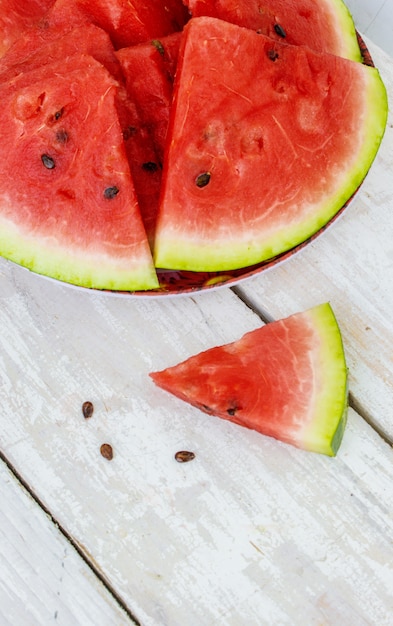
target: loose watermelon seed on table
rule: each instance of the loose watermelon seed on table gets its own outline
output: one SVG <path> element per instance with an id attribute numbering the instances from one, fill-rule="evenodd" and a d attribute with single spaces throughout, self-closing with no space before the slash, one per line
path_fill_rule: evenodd
<path id="1" fill-rule="evenodd" d="M 347 409 L 347 368 L 340 330 L 330 304 L 324 303 L 308 310 L 268 324 L 246 334 L 235 342 L 212 348 L 191 357 L 181 363 L 149 375 L 158 386 L 203 411 L 306 450 L 333 456 L 338 452 L 345 429 Z"/>
<path id="2" fill-rule="evenodd" d="M 155 265 L 160 268 L 194 271 L 225 271 L 257 264 L 290 250 L 316 233 L 331 220 L 361 184 L 376 154 L 385 129 L 387 114 L 386 92 L 377 70 L 357 62 L 324 53 L 317 53 L 306 47 L 283 44 L 250 30 L 215 18 L 197 17 L 190 20 L 183 32 L 176 75 L 154 250 Z"/>

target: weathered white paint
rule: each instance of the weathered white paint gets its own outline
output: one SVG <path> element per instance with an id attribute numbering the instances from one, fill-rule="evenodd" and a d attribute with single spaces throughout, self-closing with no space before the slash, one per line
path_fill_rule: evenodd
<path id="1" fill-rule="evenodd" d="M 205 348 L 232 340 L 262 323 L 228 288 L 188 298 L 155 301 L 119 298 L 82 292 L 48 281 L 1 260 L 0 265 L 0 365 L 1 449 L 57 520 L 66 529 L 145 626 L 386 626 L 390 626 L 393 612 L 393 451 L 353 410 L 337 459 L 306 453 L 197 411 L 154 386 L 147 374 Z M 391 138 L 389 133 L 361 193 L 338 224 L 295 259 L 243 286 L 248 295 L 277 318 L 330 298 L 342 327 L 351 371 L 351 391 L 378 424 L 389 430 L 392 399 L 391 245 L 389 231 L 392 218 Z M 3 548 L 0 573 L 1 617 L 15 614 L 19 626 L 27 606 L 33 616 L 47 616 L 37 597 L 41 582 L 27 572 L 39 572 L 44 591 L 41 597 L 54 621 L 55 610 L 67 626 L 100 624 L 99 618 L 88 610 L 96 603 L 104 624 L 122 624 L 123 617 L 63 538 L 58 536 L 36 504 L 20 494 L 20 488 L 7 478 L 2 487 L 2 501 L 8 503 L 0 514 L 3 537 L 11 536 L 11 545 Z M 392 62 L 373 46 L 372 52 L 392 94 Z M 180 465 L 172 458 L 178 449 L 192 449 L 197 455 L 192 463 Z M 82 402 L 89 399 L 96 405 L 93 417 L 86 421 L 81 414 Z M 106 441 L 114 447 L 113 461 L 104 460 L 98 449 Z M 59 580 L 64 571 L 63 604 L 58 605 Z M 70 560 L 63 569 L 65 550 Z"/>
<path id="2" fill-rule="evenodd" d="M 228 289 L 191 298 L 165 301 L 134 301 L 87 294 L 56 285 L 3 262 L 0 288 L 2 441 L 4 451 L 49 509 L 91 558 L 145 626 L 198 626 L 202 623 L 226 626 L 288 624 L 370 624 L 388 626 L 393 605 L 393 469 L 391 449 L 352 411 L 343 445 L 336 460 L 306 453 L 203 414 L 154 387 L 147 374 L 212 345 L 229 341 L 261 323 Z M 180 465 L 172 458 L 178 449 L 192 449 L 197 457 L 191 464 Z M 83 419 L 80 405 L 89 398 L 96 405 L 92 419 Z M 108 463 L 98 451 L 103 441 L 112 444 L 115 458 Z"/>
<path id="3" fill-rule="evenodd" d="M 0 625 L 5 626 L 33 626 L 47 624 L 85 626 L 92 624 L 99 626 L 115 625 L 120 626 L 130 625 L 131 621 L 66 539 L 20 485 L 1 461 L 0 463 L 0 482 L 1 496 L 0 519 Z"/>

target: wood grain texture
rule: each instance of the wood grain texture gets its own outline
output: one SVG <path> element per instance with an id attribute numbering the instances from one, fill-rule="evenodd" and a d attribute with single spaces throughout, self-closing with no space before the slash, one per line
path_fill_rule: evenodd
<path id="1" fill-rule="evenodd" d="M 350 387 L 358 405 L 393 442 L 393 353 L 392 349 L 393 327 L 393 240 L 392 236 L 393 180 L 393 116 L 390 110 L 385 135 L 379 152 L 359 192 L 342 217 L 328 230 L 289 261 L 241 285 L 241 291 L 255 307 L 266 310 L 276 319 L 325 301 L 330 301 L 342 330 L 350 372 Z M 388 90 L 389 101 L 393 102 L 393 60 L 367 40 L 367 44 Z"/>
<path id="2" fill-rule="evenodd" d="M 2 410 L 1 444 L 3 451 L 55 517 L 123 599 L 144 626 L 199 626 L 203 624 L 226 626 L 321 625 L 389 626 L 393 607 L 393 475 L 392 450 L 352 411 L 339 457 L 332 459 L 304 452 L 200 412 L 156 388 L 147 374 L 210 346 L 230 341 L 262 322 L 227 289 L 194 297 L 162 301 L 121 299 L 90 294 L 55 284 L 4 262 L 0 266 L 0 399 Z M 180 449 L 192 450 L 197 457 L 189 464 L 178 464 L 173 455 Z M 85 399 L 94 402 L 94 415 L 86 421 L 80 410 Z M 106 441 L 115 451 L 112 462 L 102 458 L 99 447 Z"/>
<path id="3" fill-rule="evenodd" d="M 1 626 L 28 626 L 48 624 L 84 626 L 88 624 L 125 626 L 133 624 L 86 564 L 50 520 L 25 491 L 1 461 L 0 463 L 0 483 L 1 497 L 0 520 L 0 620 Z"/>

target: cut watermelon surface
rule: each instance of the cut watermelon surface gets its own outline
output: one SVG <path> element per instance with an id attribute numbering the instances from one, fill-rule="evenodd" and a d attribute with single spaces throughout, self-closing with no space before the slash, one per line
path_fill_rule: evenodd
<path id="1" fill-rule="evenodd" d="M 306 450 L 333 456 L 337 453 L 345 430 L 347 407 L 347 369 L 340 330 L 331 307 L 327 302 L 308 310 L 269 324 L 248 333 L 235 342 L 213 348 L 193 356 L 181 363 L 150 375 L 158 386 L 205 412 L 254 430 Z"/>
<path id="2" fill-rule="evenodd" d="M 387 113 L 386 93 L 377 69 L 329 54 L 315 52 L 305 47 L 282 44 L 250 30 L 213 18 L 201 17 L 192 19 L 184 29 L 176 76 L 172 113 L 163 178 L 161 203 L 155 245 L 156 267 L 200 271 L 228 270 L 253 265 L 272 258 L 306 240 L 327 223 L 353 194 L 365 176 L 375 156 L 385 129 Z"/>
<path id="3" fill-rule="evenodd" d="M 115 47 L 119 48 L 145 42 L 152 38 L 165 36 L 177 31 L 181 31 L 189 16 L 188 12 L 181 0 L 135 0 L 131 2 L 127 0 L 56 0 L 47 17 L 49 24 L 66 24 L 87 23 L 91 22 L 103 28 L 110 36 Z"/>
<path id="4" fill-rule="evenodd" d="M 184 0 L 194 17 L 206 16 L 215 17 L 231 23 L 251 29 L 267 36 L 277 41 L 284 41 L 289 44 L 307 46 L 317 51 L 330 53 L 357 61 L 361 61 L 361 54 L 357 40 L 353 19 L 346 6 L 342 0 L 231 0 Z"/>
<path id="5" fill-rule="evenodd" d="M 362 181 L 378 149 L 386 121 L 386 95 L 377 70 L 362 66 L 352 20 L 341 0 L 285 0 L 258 2 L 254 0 L 133 0 L 29 0 L 22 5 L 14 0 L 0 0 L 0 23 L 4 39 L 0 40 L 0 83 L 2 136 L 0 175 L 0 254 L 37 272 L 88 287 L 126 291 L 157 290 L 156 266 L 163 292 L 174 276 L 186 276 L 185 285 L 210 283 L 211 275 L 243 272 L 287 254 L 323 228 L 336 215 Z M 97 86 L 94 79 L 88 65 L 97 69 Z M 53 115 L 62 113 L 53 125 Z"/>
<path id="6" fill-rule="evenodd" d="M 146 43 L 121 49 L 115 52 L 122 68 L 129 96 L 135 102 L 140 114 L 143 125 L 149 129 L 161 167 L 163 162 L 172 101 L 174 79 L 176 70 L 179 48 L 182 34 L 178 32 L 171 35 L 150 41 Z"/>
<path id="7" fill-rule="evenodd" d="M 5 54 L 10 47 L 22 36 L 28 31 L 34 28 L 35 24 L 44 16 L 54 3 L 55 0 L 25 0 L 22 2 L 19 0 L 0 0 L 0 57 Z"/>
<path id="8" fill-rule="evenodd" d="M 0 249 L 4 256 L 37 272 L 68 282 L 91 287 L 122 290 L 156 288 L 157 280 L 131 177 L 115 103 L 116 83 L 104 68 L 89 55 L 75 56 L 20 74 L 11 81 L 0 85 L 2 142 L 0 148 Z"/>

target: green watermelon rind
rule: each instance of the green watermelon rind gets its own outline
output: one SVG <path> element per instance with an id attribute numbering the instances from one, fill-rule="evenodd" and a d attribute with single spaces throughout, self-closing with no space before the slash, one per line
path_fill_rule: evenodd
<path id="1" fill-rule="evenodd" d="M 132 291 L 155 289 L 159 286 L 157 276 L 153 266 L 149 261 L 149 253 L 148 249 L 141 251 L 140 259 L 125 259 L 123 255 L 117 263 L 113 258 L 92 249 L 90 253 L 86 248 L 78 251 L 78 248 L 64 248 L 52 245 L 48 241 L 44 243 L 40 238 L 18 232 L 16 225 L 3 218 L 0 221 L 0 250 L 3 257 L 36 273 L 70 284 L 99 290 Z"/>
<path id="2" fill-rule="evenodd" d="M 356 30 L 353 18 L 346 4 L 341 0 L 331 0 L 332 5 L 335 7 L 334 12 L 337 18 L 339 35 L 342 43 L 342 49 L 341 56 L 358 62 L 362 62 L 362 56 L 360 48 L 358 44 Z"/>
<path id="3" fill-rule="evenodd" d="M 251 266 L 272 259 L 306 241 L 328 224 L 357 190 L 364 180 L 376 156 L 384 134 L 387 121 L 388 103 L 386 89 L 378 71 L 375 67 L 362 66 L 366 76 L 365 85 L 363 114 L 363 125 L 359 130 L 361 137 L 360 151 L 353 153 L 351 163 L 346 170 L 343 162 L 343 181 L 333 195 L 328 195 L 320 204 L 315 206 L 312 217 L 308 216 L 305 220 L 291 226 L 287 225 L 272 235 L 267 235 L 261 230 L 261 238 L 242 240 L 237 232 L 230 238 L 212 240 L 205 243 L 199 239 L 188 238 L 178 231 L 176 224 L 168 224 L 163 220 L 155 244 L 154 256 L 156 268 L 196 271 L 226 271 Z M 361 114 L 361 103 L 359 103 L 359 113 Z"/>
<path id="4" fill-rule="evenodd" d="M 341 444 L 347 421 L 348 395 L 348 372 L 341 332 L 331 306 L 328 302 L 308 310 L 305 314 L 309 317 L 312 326 L 320 337 L 320 348 L 314 357 L 316 359 L 315 370 L 318 374 L 316 385 L 319 389 L 314 398 L 314 404 L 311 411 L 312 417 L 299 434 L 299 447 L 329 456 L 335 456 Z"/>

